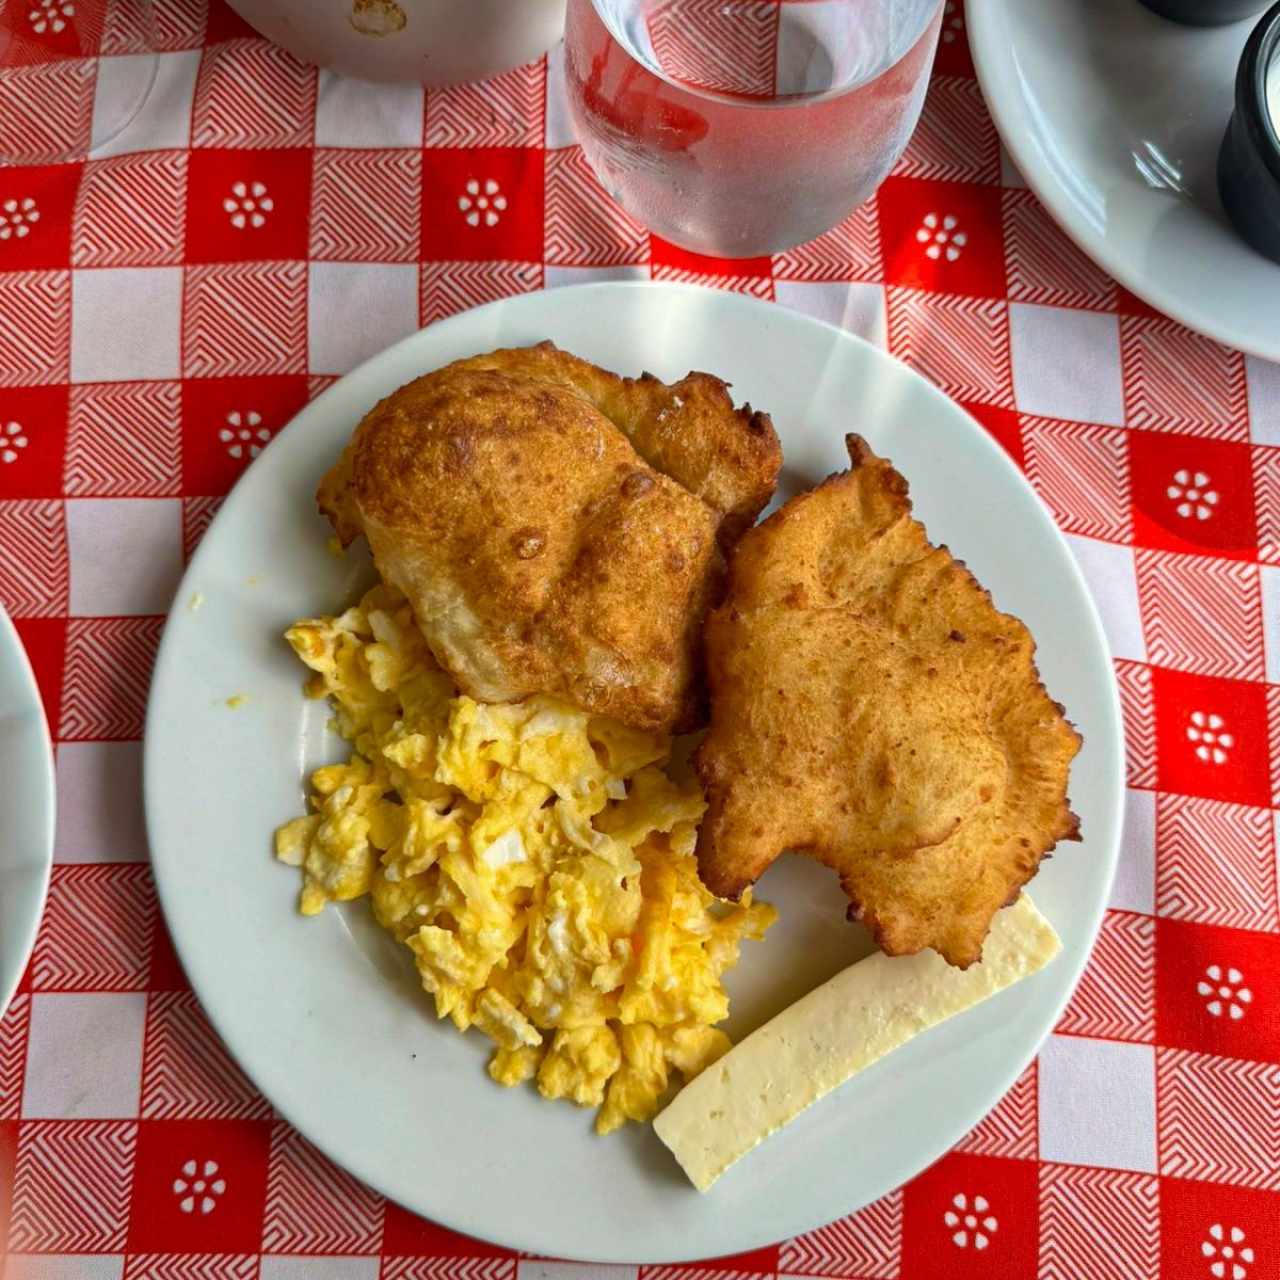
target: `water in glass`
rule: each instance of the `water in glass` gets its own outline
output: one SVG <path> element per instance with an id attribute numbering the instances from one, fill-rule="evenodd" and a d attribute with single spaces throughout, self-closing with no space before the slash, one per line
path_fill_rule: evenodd
<path id="1" fill-rule="evenodd" d="M 871 195 L 901 154 L 918 119 L 938 36 L 943 0 L 569 0 L 565 49 L 567 90 L 574 124 L 588 161 L 610 194 L 653 232 L 687 249 L 725 257 L 748 257 L 780 252 L 827 231 Z"/>

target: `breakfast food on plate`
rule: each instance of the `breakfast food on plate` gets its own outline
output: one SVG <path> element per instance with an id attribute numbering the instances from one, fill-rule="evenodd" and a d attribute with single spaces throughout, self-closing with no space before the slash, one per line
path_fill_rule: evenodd
<path id="1" fill-rule="evenodd" d="M 1044 967 L 1062 948 L 1056 933 L 1025 894 L 995 916 L 980 963 L 960 973 L 931 952 L 897 959 L 876 953 L 844 970 L 749 1035 L 681 1091 L 654 1121 L 654 1128 L 699 1191 L 706 1191 L 733 1163 L 826 1094 L 921 1032 L 966 1010 Z"/>
<path id="2" fill-rule="evenodd" d="M 365 535 L 383 581 L 344 613 L 295 622 L 286 638 L 313 673 L 307 692 L 330 699 L 351 755 L 310 775 L 310 811 L 276 831 L 276 856 L 302 870 L 301 912 L 367 895 L 376 921 L 409 950 L 439 1016 L 492 1039 L 491 1078 L 596 1108 L 599 1132 L 654 1117 L 678 1077 L 685 1084 L 655 1126 L 699 1189 L 823 1094 L 915 1035 L 1043 966 L 1060 947 L 1055 933 L 1020 890 L 1056 840 L 1077 836 L 1065 785 L 1080 739 L 1038 681 L 1031 638 L 911 516 L 904 479 L 854 435 L 847 438 L 852 466 L 750 529 L 772 493 L 782 457 L 768 417 L 735 407 L 720 379 L 695 373 L 674 384 L 619 377 L 545 343 L 461 360 L 403 386 L 368 413 L 317 494 L 342 547 Z M 884 952 L 846 970 L 733 1048 L 718 1026 L 729 1010 L 723 980 L 745 939 L 762 939 L 776 912 L 751 898 L 753 881 L 786 848 L 807 852 L 831 866 Z M 701 723 L 709 686 L 712 724 L 701 744 L 671 735 Z"/>
<path id="3" fill-rule="evenodd" d="M 857 436 L 846 438 L 852 468 L 793 500 L 743 537 L 732 560 L 728 596 L 706 621 L 706 651 L 712 725 L 694 760 L 709 803 L 696 846 L 701 877 L 713 894 L 734 900 L 786 849 L 806 852 L 838 871 L 853 918 L 864 919 L 884 951 L 897 956 L 931 947 L 960 968 L 977 961 L 993 915 L 1016 895 L 1058 840 L 1078 838 L 1078 821 L 1067 806 L 1067 778 L 1081 739 L 1039 682 L 1031 636 L 1021 622 L 998 611 L 979 582 L 912 518 L 905 480 Z"/>
<path id="4" fill-rule="evenodd" d="M 701 717 L 700 646 L 702 619 L 723 585 L 723 556 L 768 501 L 781 463 L 778 442 L 767 415 L 734 408 L 722 381 L 696 373 L 669 387 L 653 378 L 625 380 L 545 344 L 461 361 L 415 380 L 382 401 L 362 421 L 341 459 L 321 484 L 318 499 L 344 545 L 363 532 L 383 580 L 405 592 L 432 653 L 465 695 L 487 702 L 506 702 L 539 693 L 560 696 L 583 709 L 654 733 L 693 728 Z"/>
<path id="5" fill-rule="evenodd" d="M 311 774 L 311 813 L 283 825 L 276 834 L 277 857 L 302 869 L 301 911 L 314 915 L 327 903 L 368 895 L 377 922 L 411 950 L 424 987 L 460 1031 L 475 1025 L 495 1042 L 489 1074 L 504 1086 L 535 1079 L 542 1095 L 599 1107 L 597 1129 L 604 1133 L 630 1120 L 647 1120 L 657 1109 L 672 1072 L 688 1080 L 729 1047 L 716 1026 L 729 1011 L 721 975 L 737 961 L 741 939 L 762 937 L 775 915 L 764 903 L 717 904 L 698 879 L 693 846 L 704 803 L 681 743 L 585 712 L 554 696 L 540 695 L 505 705 L 486 705 L 462 694 L 433 658 L 405 597 L 394 587 L 379 584 L 342 615 L 298 621 L 286 637 L 312 672 L 309 694 L 333 699 L 336 729 L 351 745 L 350 759 Z"/>

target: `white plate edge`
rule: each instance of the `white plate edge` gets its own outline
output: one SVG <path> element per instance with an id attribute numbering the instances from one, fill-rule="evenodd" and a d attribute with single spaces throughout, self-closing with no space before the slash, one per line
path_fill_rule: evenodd
<path id="1" fill-rule="evenodd" d="M 32 954 L 47 900 L 51 878 L 56 827 L 56 770 L 53 743 L 41 693 L 32 663 L 14 623 L 4 607 L 0 604 L 0 633 L 4 634 L 18 656 L 29 702 L 25 715 L 29 716 L 40 736 L 44 766 L 40 774 L 40 796 L 35 800 L 43 812 L 41 846 L 43 852 L 41 878 L 36 907 L 16 952 L 21 958 L 14 973 L 0 988 L 0 1018 L 4 1015 L 15 994 Z"/>
<path id="2" fill-rule="evenodd" d="M 1108 250 L 1106 240 L 1097 236 L 1075 212 L 1075 205 L 1047 164 L 1042 161 L 1031 133 L 1012 122 L 993 86 L 1016 81 L 1016 73 L 1007 50 L 1013 48 L 1008 38 L 1001 38 L 999 11 L 1007 0 L 967 0 L 965 15 L 971 55 L 984 100 L 1000 138 L 1026 182 L 1046 212 L 1081 252 L 1122 286 L 1170 320 L 1229 347 L 1274 362 L 1280 362 L 1280 330 L 1270 347 L 1251 330 L 1243 331 L 1224 321 L 1194 313 L 1195 301 L 1179 297 L 1173 305 L 1153 282 L 1138 275 L 1122 258 Z M 1178 312 L 1194 316 L 1190 320 Z"/>

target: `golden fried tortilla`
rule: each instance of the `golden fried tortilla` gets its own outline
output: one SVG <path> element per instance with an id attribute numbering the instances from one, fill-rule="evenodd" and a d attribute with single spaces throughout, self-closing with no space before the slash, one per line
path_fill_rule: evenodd
<path id="1" fill-rule="evenodd" d="M 643 729 L 667 732 L 694 726 L 701 708 L 700 633 L 706 609 L 723 587 L 722 551 L 768 500 L 781 457 L 768 416 L 734 410 L 722 383 L 695 373 L 670 389 L 654 379 L 626 381 L 546 345 L 463 360 L 415 380 L 381 402 L 362 421 L 342 457 L 321 483 L 318 500 L 344 544 L 364 533 L 382 577 L 406 593 L 433 654 L 467 695 L 497 703 L 544 691 Z"/>
<path id="2" fill-rule="evenodd" d="M 865 920 L 885 952 L 906 955 L 931 946 L 960 968 L 978 959 L 994 912 L 1012 900 L 1057 840 L 1078 838 L 1078 823 L 1065 798 L 1069 767 L 1082 741 L 1039 682 L 1031 636 L 1021 622 L 996 610 L 986 589 L 911 517 L 905 480 L 857 436 L 848 436 L 851 470 L 796 498 L 743 537 L 732 561 L 728 597 L 708 618 L 705 639 L 711 702 L 711 729 L 694 759 L 710 803 L 696 846 L 702 878 L 712 892 L 735 900 L 785 849 L 807 852 L 838 872 L 854 918 Z"/>

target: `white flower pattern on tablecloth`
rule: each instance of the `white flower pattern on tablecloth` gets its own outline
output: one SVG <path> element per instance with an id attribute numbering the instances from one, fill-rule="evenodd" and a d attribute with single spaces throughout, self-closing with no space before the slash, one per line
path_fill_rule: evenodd
<path id="1" fill-rule="evenodd" d="M 998 1219 L 989 1212 L 990 1204 L 983 1195 L 968 1196 L 961 1191 L 952 1198 L 952 1208 L 944 1212 L 944 1223 L 951 1232 L 951 1239 L 954 1245 L 963 1249 L 971 1246 L 976 1250 L 984 1250 L 990 1242 L 990 1237 L 998 1228 Z"/>
<path id="2" fill-rule="evenodd" d="M 1204 472 L 1180 469 L 1174 473 L 1173 480 L 1167 487 L 1167 497 L 1176 504 L 1175 511 L 1178 516 L 1185 519 L 1194 518 L 1203 522 L 1210 517 L 1219 500 L 1219 493 L 1208 487 L 1212 478 Z"/>
<path id="3" fill-rule="evenodd" d="M 1238 1226 L 1224 1227 L 1223 1223 L 1213 1223 L 1208 1230 L 1208 1238 L 1201 1243 L 1201 1255 L 1209 1262 L 1208 1273 L 1216 1280 L 1246 1280 L 1248 1269 L 1255 1260 L 1255 1250 L 1245 1243 L 1246 1233 Z"/>
<path id="4" fill-rule="evenodd" d="M 263 446 L 271 440 L 271 431 L 263 426 L 261 415 L 255 410 L 240 411 L 234 410 L 227 413 L 224 427 L 219 430 L 219 438 L 232 458 L 239 459 L 247 455 L 252 459 L 259 455 Z"/>
<path id="5" fill-rule="evenodd" d="M 29 442 L 20 423 L 12 420 L 0 427 L 0 462 L 7 465 L 16 461 L 18 457 L 18 451 L 25 449 Z"/>
<path id="6" fill-rule="evenodd" d="M 1195 710 L 1190 714 L 1190 722 L 1186 728 L 1186 738 L 1195 744 L 1195 755 L 1200 761 L 1217 765 L 1225 763 L 1234 744 L 1234 736 L 1229 732 L 1224 731 L 1225 722 L 1219 714 Z"/>
<path id="7" fill-rule="evenodd" d="M 20 199 L 11 197 L 0 203 L 0 240 L 8 240 L 13 237 L 21 239 L 29 235 L 40 218 L 40 211 L 35 200 L 31 196 Z"/>
<path id="8" fill-rule="evenodd" d="M 27 17 L 37 34 L 44 34 L 48 31 L 58 34 L 66 28 L 68 19 L 75 15 L 75 5 L 69 0 L 36 0 Z"/>
<path id="9" fill-rule="evenodd" d="M 1251 989 L 1243 984 L 1243 973 L 1233 966 L 1225 969 L 1215 963 L 1205 969 L 1205 977 L 1197 983 L 1197 993 L 1206 1000 L 1206 1009 L 1214 1018 L 1225 1014 L 1232 1020 L 1240 1020 L 1244 1016 L 1246 1008 L 1253 1000 Z"/>
<path id="10" fill-rule="evenodd" d="M 223 199 L 223 208 L 228 215 L 232 226 L 239 230 L 260 228 L 265 224 L 267 215 L 274 209 L 274 202 L 265 184 L 260 181 L 251 182 L 237 181 L 231 186 L 231 195 Z"/>
<path id="11" fill-rule="evenodd" d="M 482 223 L 489 228 L 495 226 L 508 206 L 507 197 L 501 193 L 500 183 L 491 178 L 482 183 L 476 179 L 471 179 L 466 183 L 464 193 L 458 197 L 458 207 L 468 225 L 476 228 Z"/>
<path id="12" fill-rule="evenodd" d="M 949 262 L 954 262 L 960 257 L 967 242 L 967 234 L 962 230 L 957 230 L 959 220 L 953 215 L 940 215 L 931 211 L 924 218 L 922 224 L 916 231 L 916 240 L 927 247 L 923 250 L 928 258 L 935 260 L 943 258 Z"/>
<path id="13" fill-rule="evenodd" d="M 189 1214 L 196 1212 L 206 1216 L 216 1207 L 217 1201 L 227 1189 L 225 1179 L 215 1177 L 220 1166 L 213 1160 L 198 1161 L 190 1159 L 183 1164 L 180 1177 L 176 1178 L 172 1185 L 173 1194 L 179 1198 L 179 1208 L 181 1212 Z"/>
<path id="14" fill-rule="evenodd" d="M 950 44 L 955 42 L 964 28 L 964 23 L 962 15 L 958 13 L 956 0 L 947 0 L 944 10 L 941 38 L 944 44 Z"/>

